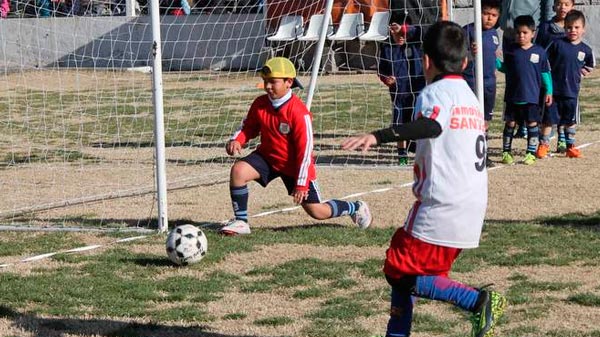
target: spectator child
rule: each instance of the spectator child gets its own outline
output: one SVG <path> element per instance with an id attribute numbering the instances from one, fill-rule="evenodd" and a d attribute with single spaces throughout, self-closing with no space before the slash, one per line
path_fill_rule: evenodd
<path id="1" fill-rule="evenodd" d="M 565 18 L 564 22 L 566 37 L 554 40 L 547 49 L 549 59 L 552 70 L 554 103 L 550 108 L 553 114 L 558 115 L 559 129 L 563 128 L 566 146 L 566 156 L 572 158 L 578 158 L 582 157 L 580 150 L 575 147 L 575 128 L 579 118 L 578 98 L 582 76 L 592 71 L 595 66 L 595 57 L 591 48 L 581 40 L 585 32 L 586 21 L 583 12 L 576 10 L 571 10 Z M 549 146 L 549 138 L 545 138 L 540 147 L 544 146 L 547 153 Z M 560 147 L 562 141 L 559 136 L 558 147 Z"/>
<path id="2" fill-rule="evenodd" d="M 414 104 L 416 97 L 425 85 L 421 61 L 420 44 L 420 28 L 405 24 L 401 25 L 393 21 L 389 27 L 391 39 L 391 43 L 382 43 L 381 46 L 378 66 L 379 76 L 380 80 L 388 87 L 393 106 L 392 121 L 392 125 L 396 125 L 409 122 L 412 117 Z M 407 141 L 400 141 L 397 143 L 398 159 L 400 165 L 408 165 Z"/>
<path id="3" fill-rule="evenodd" d="M 574 0 L 555 0 L 554 5 L 554 10 L 556 14 L 552 19 L 541 23 L 537 31 L 535 43 L 547 49 L 553 40 L 565 37 L 564 24 L 564 20 L 568 12 L 574 8 Z M 549 142 L 553 126 L 557 126 L 558 118 L 557 110 L 553 108 L 547 108 L 542 117 L 542 127 L 540 133 L 540 145 L 536 154 L 538 158 L 545 158 L 549 150 Z M 564 129 L 558 127 L 559 143 L 558 152 L 566 152 L 566 144 L 565 140 Z"/>
<path id="4" fill-rule="evenodd" d="M 503 147 L 502 162 L 506 164 L 514 164 L 514 159 L 512 153 L 512 142 L 516 121 L 521 120 L 526 121 L 527 129 L 527 148 L 523 163 L 527 165 L 535 164 L 538 144 L 539 130 L 538 125 L 541 115 L 539 103 L 539 98 L 543 89 L 545 89 L 545 106 L 550 106 L 552 102 L 552 81 L 550 73 L 550 68 L 545 50 L 532 42 L 535 32 L 535 22 L 531 16 L 524 15 L 516 18 L 514 22 L 515 34 L 515 43 L 506 46 L 504 53 L 504 63 L 500 62 L 500 70 L 506 73 L 506 86 L 504 98 L 505 104 L 504 118 L 505 124 L 503 135 Z"/>
<path id="5" fill-rule="evenodd" d="M 486 140 L 489 126 L 489 122 L 492 118 L 496 95 L 496 55 L 500 44 L 497 29 L 497 24 L 501 9 L 499 0 L 483 0 L 481 5 L 482 15 L 482 40 L 484 95 L 484 112 L 486 132 Z M 469 45 L 470 54 L 469 61 L 463 75 L 474 93 L 476 93 L 475 66 L 474 57 L 476 56 L 477 46 L 475 42 L 475 25 L 472 23 L 462 27 L 465 31 Z M 493 166 L 492 162 L 486 155 L 486 164 L 488 167 Z"/>
<path id="6" fill-rule="evenodd" d="M 300 86 L 296 78 L 296 71 L 292 62 L 286 58 L 276 57 L 267 61 L 260 72 L 266 93 L 254 100 L 240 128 L 227 143 L 226 152 L 230 155 L 241 154 L 242 146 L 255 137 L 260 136 L 260 144 L 254 152 L 239 160 L 232 166 L 230 176 L 230 192 L 235 218 L 222 227 L 220 232 L 227 235 L 250 234 L 247 211 L 249 190 L 247 184 L 253 180 L 265 187 L 274 179 L 281 178 L 294 202 L 301 205 L 310 216 L 320 220 L 347 215 L 361 228 L 368 228 L 372 219 L 368 206 L 364 201 L 349 202 L 338 200 L 321 201 L 321 197 L 316 180 L 316 171 L 313 154 L 312 115 L 301 100 L 293 94 L 291 88 Z"/>
<path id="7" fill-rule="evenodd" d="M 386 258 L 383 270 L 392 289 L 390 314 L 386 336 L 410 336 L 413 311 L 413 296 L 448 302 L 472 314 L 473 337 L 492 336 L 494 327 L 503 313 L 506 305 L 506 299 L 499 292 L 474 288 L 448 278 L 452 265 L 462 250 L 478 247 L 487 204 L 487 170 L 485 164 L 484 114 L 479 108 L 479 102 L 460 74 L 467 64 L 466 38 L 462 28 L 454 22 L 445 21 L 436 23 L 429 28 L 423 41 L 423 63 L 427 85 L 416 100 L 415 119 L 410 123 L 395 126 L 347 139 L 342 144 L 342 148 L 350 150 L 357 149 L 367 150 L 374 145 L 398 140 L 417 139 L 413 193 L 417 199 L 411 209 L 403 227 L 396 230 L 386 254 Z"/>

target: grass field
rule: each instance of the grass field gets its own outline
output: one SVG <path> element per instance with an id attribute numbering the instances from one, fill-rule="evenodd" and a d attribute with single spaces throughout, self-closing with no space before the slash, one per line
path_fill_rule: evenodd
<path id="1" fill-rule="evenodd" d="M 170 225 L 190 223 L 203 227 L 209 239 L 208 255 L 200 264 L 177 268 L 167 260 L 164 245 L 165 235 L 155 234 L 125 244 L 115 240 L 140 234 L 121 232 L 42 232 L 2 231 L 0 237 L 0 262 L 11 265 L 0 269 L 0 337 L 22 337 L 245 336 L 367 336 L 385 333 L 390 292 L 380 269 L 391 234 L 403 220 L 414 198 L 405 184 L 412 180 L 412 170 L 391 167 L 393 148 L 385 148 L 363 155 L 342 153 L 334 147 L 344 134 L 386 125 L 384 109 L 389 98 L 371 75 L 348 76 L 343 82 L 322 87 L 314 108 L 320 163 L 377 163 L 379 168 L 319 167 L 319 181 L 326 198 L 339 198 L 358 193 L 370 204 L 376 220 L 366 232 L 353 228 L 347 217 L 317 223 L 298 210 L 251 218 L 253 235 L 237 238 L 218 236 L 214 228 L 231 214 L 225 177 L 231 159 L 224 157 L 221 138 L 235 128 L 247 106 L 238 102 L 254 97 L 253 79 L 236 88 L 237 101 L 225 98 L 233 93 L 227 88 L 185 90 L 185 100 L 177 96 L 176 91 L 197 84 L 178 75 L 166 83 L 169 173 L 176 179 L 206 175 L 209 183 L 175 189 L 169 195 Z M 523 165 L 499 166 L 490 171 L 490 199 L 481 247 L 462 253 L 451 276 L 477 287 L 491 283 L 507 296 L 510 305 L 497 330 L 497 336 L 600 337 L 597 320 L 600 315 L 600 169 L 600 112 L 597 107 L 600 75 L 586 79 L 582 94 L 583 122 L 577 136 L 586 157 L 578 161 L 556 156 L 530 167 Z M 44 88 L 14 86 L 9 101 L 0 107 L 10 112 L 10 123 L 0 123 L 0 137 L 3 141 L 0 180 L 13 195 L 0 201 L 0 210 L 11 209 L 17 202 L 52 201 L 51 197 L 103 192 L 119 187 L 152 184 L 152 117 L 146 114 L 150 100 L 147 85 L 132 85 L 126 77 L 121 92 L 116 104 L 100 104 L 95 92 L 83 85 L 63 92 L 57 99 Z M 0 220 L 2 224 L 26 226 L 104 228 L 154 227 L 153 195 L 143 194 L 130 197 L 30 213 Z M 465 336 L 471 331 L 465 315 L 448 305 L 420 299 L 416 307 L 414 336 Z M 293 206 L 277 182 L 265 190 L 251 185 L 250 214 L 279 210 Z M 93 251 L 60 255 L 20 264 L 24 257 L 89 245 L 102 245 Z M 497 117 L 492 126 L 492 160 L 499 161 L 501 123 Z M 524 141 L 515 140 L 516 156 L 522 155 Z M 209 105 L 201 114 L 193 113 L 196 105 Z M 225 105 L 230 115 L 216 113 Z"/>

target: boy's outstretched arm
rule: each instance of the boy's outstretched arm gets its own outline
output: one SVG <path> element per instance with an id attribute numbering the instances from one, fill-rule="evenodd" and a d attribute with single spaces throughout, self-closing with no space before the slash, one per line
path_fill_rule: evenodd
<path id="1" fill-rule="evenodd" d="M 351 150 L 360 149 L 365 153 L 371 146 L 385 143 L 406 140 L 412 140 L 430 138 L 434 138 L 440 135 L 442 131 L 441 125 L 435 120 L 428 118 L 421 118 L 406 124 L 397 125 L 387 128 L 378 130 L 371 133 L 348 138 L 343 141 L 341 145 L 343 150 Z"/>

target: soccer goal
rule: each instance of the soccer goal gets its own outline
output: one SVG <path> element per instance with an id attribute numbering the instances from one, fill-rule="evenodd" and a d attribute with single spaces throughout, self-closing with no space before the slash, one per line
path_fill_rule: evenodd
<path id="1" fill-rule="evenodd" d="M 410 17 L 413 24 L 425 27 L 447 15 L 446 1 L 400 1 L 392 0 L 330 1 L 306 0 L 228 1 L 190 1 L 190 15 L 157 5 L 159 27 L 153 27 L 150 2 L 140 3 L 128 17 L 123 10 L 77 15 L 71 10 L 52 9 L 49 17 L 37 17 L 37 11 L 24 11 L 35 2 L 19 3 L 7 20 L 0 21 L 2 69 L 0 108 L 4 116 L 0 122 L 0 185 L 5 195 L 0 200 L 0 222 L 4 225 L 105 228 L 157 227 L 157 153 L 155 146 L 160 143 L 155 132 L 157 84 L 160 90 L 165 149 L 164 154 L 165 184 L 168 191 L 227 183 L 230 165 L 236 160 L 225 155 L 224 145 L 243 119 L 252 100 L 262 93 L 262 82 L 256 72 L 270 56 L 286 56 L 295 63 L 305 88 L 294 92 L 309 104 L 314 117 L 315 155 L 319 166 L 352 166 L 370 168 L 397 168 L 395 145 L 383 146 L 366 154 L 341 152 L 338 145 L 345 136 L 387 126 L 391 121 L 391 104 L 389 90 L 378 78 L 378 60 L 382 45 L 391 43 L 385 29 L 371 25 L 378 12 L 389 12 L 388 18 Z M 159 30 L 162 77 L 157 79 L 153 59 L 157 51 L 155 29 Z M 251 142 L 246 154 L 258 144 Z M 378 25 L 388 24 L 378 16 Z"/>

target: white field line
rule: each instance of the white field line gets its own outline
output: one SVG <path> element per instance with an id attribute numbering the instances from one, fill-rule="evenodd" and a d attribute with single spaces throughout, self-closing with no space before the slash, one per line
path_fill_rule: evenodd
<path id="1" fill-rule="evenodd" d="M 133 241 L 144 238 L 150 235 L 141 235 L 132 237 L 120 239 L 104 245 L 92 245 L 54 252 L 42 254 L 25 258 L 17 262 L 13 263 L 0 264 L 0 269 L 9 267 L 13 265 L 37 261 L 59 254 L 65 254 L 76 253 L 93 250 L 102 247 L 114 244 Z M 351 194 L 338 199 L 347 199 L 370 194 L 377 193 L 383 193 L 398 188 L 403 188 L 412 186 L 413 182 L 407 182 L 393 187 L 376 189 L 369 191 L 362 192 Z M 249 216 L 252 218 L 262 217 L 274 214 L 289 212 L 299 209 L 302 206 L 295 206 L 272 211 L 264 212 Z M 580 149 L 600 143 L 600 140 L 576 146 Z M 504 168 L 509 166 L 501 165 L 503 166 L 496 166 L 488 169 L 488 171 L 492 171 Z"/>

